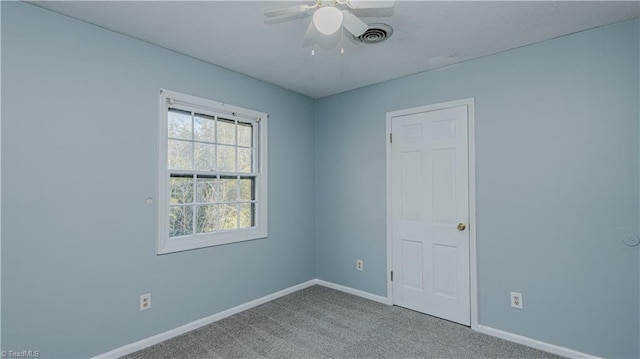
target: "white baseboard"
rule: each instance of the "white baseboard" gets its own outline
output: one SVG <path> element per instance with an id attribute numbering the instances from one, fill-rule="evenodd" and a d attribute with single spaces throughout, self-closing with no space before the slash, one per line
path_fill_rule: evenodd
<path id="1" fill-rule="evenodd" d="M 569 358 L 594 359 L 602 359 L 599 357 L 595 356 L 564 347 L 544 342 L 527 337 L 489 327 L 478 324 L 476 328 L 472 328 L 481 333 L 489 335 L 551 353 Z M 374 301 L 385 304 L 392 305 L 392 301 L 388 298 L 376 295 L 349 287 L 318 279 L 314 283 L 323 286 L 351 294 Z"/>
<path id="2" fill-rule="evenodd" d="M 111 359 L 120 357 L 146 348 L 172 338 L 225 318 L 252 308 L 276 299 L 311 286 L 317 284 L 315 279 L 314 279 L 282 290 L 226 310 L 170 330 L 139 341 L 132 343 L 93 357 L 93 359 Z"/>
<path id="3" fill-rule="evenodd" d="M 358 296 L 367 299 L 385 304 L 390 305 L 392 304 L 390 300 L 386 297 L 376 295 L 363 291 L 330 282 L 324 281 L 325 280 L 315 279 L 316 284 L 323 286 L 340 291 Z"/>
<path id="4" fill-rule="evenodd" d="M 481 333 L 489 335 L 534 348 L 558 355 L 570 358 L 601 359 L 599 357 L 584 353 L 575 350 L 544 342 L 516 334 L 504 331 L 481 325 L 478 325 L 476 330 Z"/>
<path id="5" fill-rule="evenodd" d="M 117 358 L 146 348 L 172 338 L 257 306 L 317 284 L 326 287 L 337 290 L 388 305 L 392 304 L 391 299 L 352 288 L 318 279 L 313 279 L 237 306 L 156 335 L 115 349 L 92 358 L 95 359 L 108 359 Z M 599 357 L 580 352 L 575 350 L 551 344 L 508 332 L 481 325 L 478 325 L 475 330 L 482 333 L 555 354 L 571 358 L 601 359 Z"/>

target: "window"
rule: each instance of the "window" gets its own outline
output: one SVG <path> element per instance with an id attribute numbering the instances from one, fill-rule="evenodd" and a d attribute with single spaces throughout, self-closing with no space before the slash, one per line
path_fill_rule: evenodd
<path id="1" fill-rule="evenodd" d="M 161 116 L 160 137 L 159 223 L 158 254 L 168 253 L 266 237 L 267 233 L 267 159 L 266 152 L 267 114 L 165 90 L 160 90 L 160 112 Z"/>

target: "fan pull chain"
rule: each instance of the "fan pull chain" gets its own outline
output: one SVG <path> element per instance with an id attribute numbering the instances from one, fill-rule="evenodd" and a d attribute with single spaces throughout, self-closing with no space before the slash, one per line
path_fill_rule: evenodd
<path id="1" fill-rule="evenodd" d="M 314 25 L 312 20 L 312 27 L 313 25 L 312 34 L 312 48 L 311 55 L 314 56 L 315 54 L 315 39 L 316 29 Z"/>
<path id="2" fill-rule="evenodd" d="M 341 26 L 341 35 L 340 42 L 341 48 L 340 53 L 343 54 L 344 54 L 344 48 L 343 44 L 344 38 L 344 26 Z"/>

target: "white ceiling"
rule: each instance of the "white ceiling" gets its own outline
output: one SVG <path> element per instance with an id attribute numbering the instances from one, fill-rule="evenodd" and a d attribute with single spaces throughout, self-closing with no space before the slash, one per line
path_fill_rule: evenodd
<path id="1" fill-rule="evenodd" d="M 307 16 L 299 16 L 290 21 L 280 22 L 268 19 L 262 14 L 266 11 L 312 1 L 199 1 L 193 2 L 171 1 L 76 1 L 52 2 L 33 2 L 33 4 L 244 74 L 316 98 L 325 96 L 495 53 L 568 34 L 640 16 L 640 1 L 617 2 L 610 1 L 592 2 L 573 1 L 565 2 L 545 1 L 473 2 L 398 1 L 390 16 L 370 17 L 371 13 L 353 11 L 367 23 L 382 22 L 391 25 L 394 31 L 390 39 L 382 43 L 369 45 L 354 42 L 350 38 L 344 41 L 345 53 L 341 55 L 339 49 L 327 50 L 317 49 L 312 57 L 310 48 L 301 46 L 303 35 L 311 19 Z"/>

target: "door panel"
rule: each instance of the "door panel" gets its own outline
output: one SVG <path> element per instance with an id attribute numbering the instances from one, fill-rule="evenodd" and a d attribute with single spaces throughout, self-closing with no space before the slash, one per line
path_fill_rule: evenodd
<path id="1" fill-rule="evenodd" d="M 420 190 L 420 186 L 422 179 L 420 168 L 422 153 L 418 151 L 406 152 L 402 154 L 402 187 L 401 191 L 402 199 L 403 216 L 401 217 L 406 220 L 420 221 L 421 202 L 418 197 L 413 196 L 413 194 Z"/>
<path id="2" fill-rule="evenodd" d="M 470 323 L 469 256 L 468 205 L 468 118 L 466 105 L 446 109 L 412 114 L 392 118 L 392 131 L 394 138 L 392 145 L 392 230 L 394 279 L 393 284 L 393 300 L 395 304 L 467 325 Z M 465 230 L 457 230 L 458 222 L 466 226 Z"/>
<path id="3" fill-rule="evenodd" d="M 448 148 L 446 149 L 437 149 L 433 150 L 432 155 L 433 156 L 431 173 L 433 180 L 433 186 L 432 190 L 433 196 L 433 223 L 436 224 L 450 225 L 456 221 L 456 216 L 455 189 L 456 185 L 455 176 L 455 148 Z"/>
<path id="4" fill-rule="evenodd" d="M 402 243 L 402 261 L 403 271 L 405 275 L 402 277 L 403 281 L 403 286 L 409 287 L 418 290 L 423 290 L 423 268 L 424 264 L 423 259 L 423 255 L 422 242 L 415 241 L 403 240 Z"/>
<path id="5" fill-rule="evenodd" d="M 457 299 L 458 295 L 457 284 L 457 269 L 458 265 L 457 260 L 457 248 L 453 246 L 449 246 L 434 244 L 433 247 L 433 256 L 434 284 L 433 293 L 453 299 Z"/>

